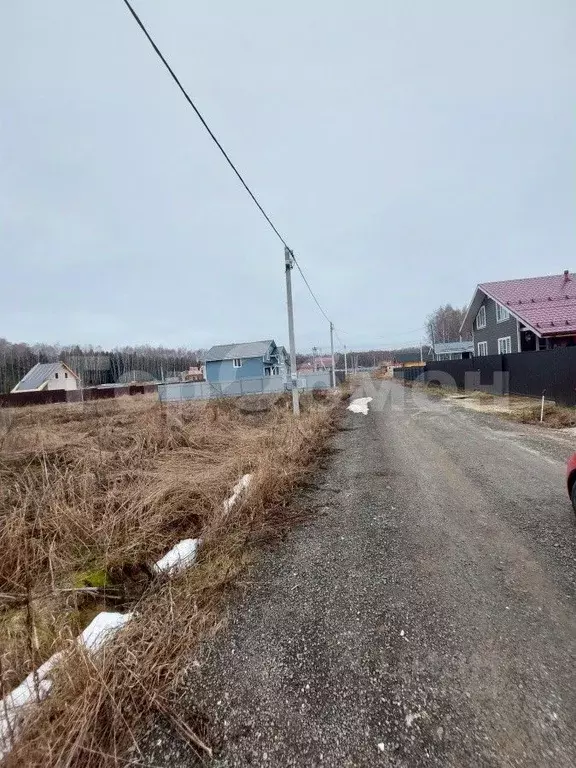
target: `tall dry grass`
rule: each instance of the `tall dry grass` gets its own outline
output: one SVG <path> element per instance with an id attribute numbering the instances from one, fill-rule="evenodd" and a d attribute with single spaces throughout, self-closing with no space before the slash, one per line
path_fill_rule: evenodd
<path id="1" fill-rule="evenodd" d="M 146 399 L 19 410 L 0 436 L 0 579 L 0 625 L 3 694 L 58 649 L 70 649 L 67 662 L 56 672 L 52 696 L 27 718 L 7 765 L 60 765 L 97 766 L 122 764 L 122 757 L 156 712 L 170 718 L 201 752 L 206 751 L 192 724 L 182 723 L 174 713 L 172 698 L 195 642 L 217 626 L 225 590 L 248 561 L 258 540 L 280 534 L 299 514 L 287 504 L 291 492 L 303 479 L 333 428 L 336 400 L 305 398 L 302 419 L 293 421 L 285 397 L 278 397 L 251 413 L 234 401 L 164 407 Z M 101 608 L 111 606 L 136 611 L 136 617 L 106 651 L 93 659 L 69 642 Z M 174 579 L 153 578 L 149 566 L 181 538 L 198 536 L 204 540 L 197 565 Z M 254 480 L 242 502 L 227 514 L 222 503 L 239 476 L 251 472 Z"/>

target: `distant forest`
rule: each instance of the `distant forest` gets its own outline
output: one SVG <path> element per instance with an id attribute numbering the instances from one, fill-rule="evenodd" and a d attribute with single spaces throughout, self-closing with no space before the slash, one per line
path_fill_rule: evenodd
<path id="1" fill-rule="evenodd" d="M 42 344 L 11 343 L 0 337 L 0 392 L 9 392 L 26 373 L 38 362 L 43 363 L 54 362 L 59 360 L 65 363 L 80 376 L 83 386 L 91 386 L 119 382 L 142 381 L 154 379 L 159 380 L 177 375 L 191 366 L 195 366 L 202 355 L 202 350 L 192 350 L 183 348 L 175 349 L 148 346 L 124 347 L 109 351 L 91 347 L 50 345 Z"/>

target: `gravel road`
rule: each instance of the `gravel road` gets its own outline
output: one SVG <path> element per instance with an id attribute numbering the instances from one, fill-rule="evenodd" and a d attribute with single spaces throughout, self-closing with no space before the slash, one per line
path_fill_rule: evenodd
<path id="1" fill-rule="evenodd" d="M 230 625 L 202 649 L 190 672 L 182 705 L 183 717 L 203 717 L 206 733 L 216 750 L 213 766 L 446 766 L 576 766 L 576 610 L 576 521 L 564 489 L 564 464 L 576 441 L 534 428 L 514 425 L 440 401 L 414 400 L 411 392 L 394 383 L 365 380 L 355 396 L 373 396 L 368 415 L 348 413 L 315 487 L 300 500 L 314 510 L 310 522 L 292 533 L 283 544 L 265 553 L 251 577 L 251 587 L 230 608 Z M 197 766 L 192 751 L 173 733 L 158 725 L 148 739 L 145 759 L 162 766 Z"/>

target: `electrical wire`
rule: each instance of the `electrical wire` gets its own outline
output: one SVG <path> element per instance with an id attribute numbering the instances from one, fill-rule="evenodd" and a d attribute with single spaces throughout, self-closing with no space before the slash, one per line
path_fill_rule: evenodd
<path id="1" fill-rule="evenodd" d="M 325 319 L 331 324 L 330 319 L 314 293 L 303 271 L 292 250 L 252 191 L 216 136 L 211 129 L 201 113 L 164 56 L 152 38 L 144 24 L 128 0 L 123 0 L 125 5 L 176 84 L 229 165 L 267 222 L 283 245 L 289 250 L 309 292 Z"/>
<path id="2" fill-rule="evenodd" d="M 296 258 L 292 251 L 291 253 L 298 270 L 299 271 L 306 286 L 312 297 L 319 309 L 322 314 L 329 323 L 331 323 L 331 321 L 327 314 L 319 302 L 301 268 Z"/>

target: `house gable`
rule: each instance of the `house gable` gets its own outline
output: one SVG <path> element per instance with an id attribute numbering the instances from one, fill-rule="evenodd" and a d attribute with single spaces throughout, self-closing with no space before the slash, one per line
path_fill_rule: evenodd
<path id="1" fill-rule="evenodd" d="M 567 270 L 563 274 L 532 278 L 527 278 L 479 284 L 462 324 L 461 331 L 465 328 L 470 329 L 473 321 L 483 300 L 483 296 L 487 296 L 507 309 L 522 325 L 539 337 L 549 337 L 576 334 L 576 276 Z"/>
<path id="2" fill-rule="evenodd" d="M 484 354 L 491 355 L 499 354 L 504 348 L 511 353 L 520 351 L 518 338 L 519 332 L 519 320 L 512 312 L 507 313 L 507 317 L 503 319 L 502 312 L 498 310 L 498 303 L 482 291 L 476 291 L 482 299 L 473 306 L 476 311 L 474 315 L 470 314 L 472 321 L 472 331 L 474 346 L 474 355 L 479 356 Z M 479 316 L 485 319 L 484 327 L 478 327 Z"/>
<path id="3" fill-rule="evenodd" d="M 79 378 L 75 372 L 63 362 L 58 361 L 51 363 L 37 363 L 18 383 L 10 392 L 15 393 L 30 391 L 41 391 L 45 389 L 76 389 L 78 386 Z"/>
<path id="4" fill-rule="evenodd" d="M 237 344 L 221 345 L 211 348 L 205 356 L 205 362 L 206 380 L 213 383 L 231 382 L 241 379 L 261 377 L 271 375 L 285 375 L 289 364 L 284 347 L 278 347 L 274 340 L 261 341 Z"/>

